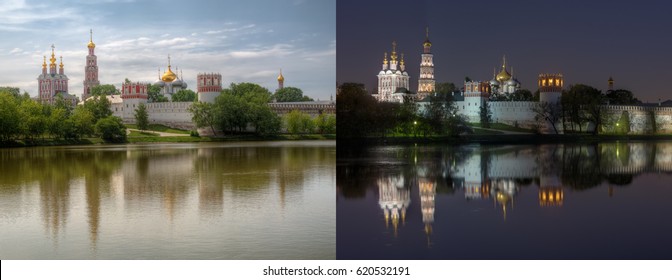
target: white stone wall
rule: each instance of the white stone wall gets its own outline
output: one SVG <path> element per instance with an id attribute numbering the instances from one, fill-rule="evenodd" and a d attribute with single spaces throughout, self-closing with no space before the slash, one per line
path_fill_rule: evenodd
<path id="1" fill-rule="evenodd" d="M 192 122 L 192 116 L 188 109 L 194 102 L 157 102 L 155 103 L 150 103 L 146 104 L 150 123 L 155 123 L 183 129 L 193 129 L 196 127 Z"/>
<path id="2" fill-rule="evenodd" d="M 518 125 L 519 127 L 530 128 L 535 124 L 535 118 L 536 114 L 533 110 L 538 104 L 538 102 L 526 101 L 492 101 L 488 102 L 490 109 L 492 112 L 492 120 L 496 123 L 502 123 L 514 126 Z"/>

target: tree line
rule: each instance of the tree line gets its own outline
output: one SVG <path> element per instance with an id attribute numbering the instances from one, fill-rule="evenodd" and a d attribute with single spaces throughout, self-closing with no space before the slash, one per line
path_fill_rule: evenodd
<path id="1" fill-rule="evenodd" d="M 457 113 L 457 108 L 452 97 L 452 90 L 442 91 L 430 96 L 424 110 L 420 110 L 419 105 L 411 98 L 407 98 L 403 103 L 379 102 L 372 97 L 366 90 L 363 84 L 353 83 L 345 83 L 338 86 L 337 101 L 337 126 L 339 131 L 338 138 L 385 137 L 389 135 L 414 136 L 436 136 L 457 135 L 468 130 L 465 117 Z M 447 91 L 451 91 L 450 95 Z"/>
<path id="2" fill-rule="evenodd" d="M 273 97 L 269 90 L 253 83 L 232 83 L 229 88 L 223 89 L 220 95 L 216 98 L 214 103 L 195 102 L 189 109 L 192 114 L 192 121 L 200 128 L 209 128 L 214 135 L 219 131 L 228 134 L 235 134 L 252 133 L 262 136 L 266 136 L 279 134 L 284 125 L 290 133 L 296 134 L 303 133 L 335 133 L 335 115 L 322 115 L 313 120 L 309 115 L 299 112 L 291 112 L 284 119 L 271 110 L 268 104 Z"/>
<path id="3" fill-rule="evenodd" d="M 10 142 L 18 140 L 31 141 L 48 139 L 65 140 L 77 140 L 87 137 L 97 136 L 108 142 L 123 142 L 126 138 L 126 131 L 121 119 L 113 116 L 110 107 L 110 102 L 103 96 L 96 96 L 79 106 L 73 106 L 65 101 L 61 95 L 57 95 L 53 105 L 41 103 L 33 99 L 26 93 L 18 95 L 18 89 L 14 91 L 4 89 L 0 89 L 0 142 Z"/>

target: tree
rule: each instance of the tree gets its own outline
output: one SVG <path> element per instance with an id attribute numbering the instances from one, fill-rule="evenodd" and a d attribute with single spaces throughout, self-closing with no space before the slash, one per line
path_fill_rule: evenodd
<path id="1" fill-rule="evenodd" d="M 88 136 L 94 133 L 94 114 L 82 106 L 77 106 L 70 117 L 68 122 L 66 122 L 66 125 L 71 125 L 74 127 L 66 129 L 69 133 L 65 138 L 70 138 L 79 139 L 84 136 Z"/>
<path id="2" fill-rule="evenodd" d="M 214 135 L 217 135 L 214 127 L 216 122 L 216 109 L 214 104 L 210 103 L 198 102 L 194 102 L 188 110 L 192 115 L 192 120 L 198 128 L 209 127 Z"/>
<path id="3" fill-rule="evenodd" d="M 301 89 L 293 87 L 285 87 L 278 90 L 273 95 L 273 99 L 277 102 L 292 102 L 309 101 L 313 101 L 313 99 L 303 95 L 303 93 Z"/>
<path id="4" fill-rule="evenodd" d="M 161 87 L 156 85 L 150 84 L 148 87 L 148 98 L 150 102 L 168 102 L 169 100 L 159 92 L 161 92 Z"/>
<path id="5" fill-rule="evenodd" d="M 255 129 L 255 132 L 260 135 L 265 136 L 277 134 L 281 130 L 282 124 L 282 118 L 272 111 L 268 105 L 261 105 L 263 106 L 258 106 L 252 120 L 252 124 Z"/>
<path id="6" fill-rule="evenodd" d="M 314 126 L 311 118 L 308 114 L 301 112 L 297 110 L 294 110 L 289 113 L 285 115 L 285 120 L 287 131 L 291 134 L 295 134 L 312 133 Z"/>
<path id="7" fill-rule="evenodd" d="M 509 100 L 510 101 L 533 101 L 534 98 L 533 93 L 526 89 L 519 89 L 510 95 Z"/>
<path id="8" fill-rule="evenodd" d="M 91 94 L 92 96 L 103 95 L 108 95 L 119 94 L 119 92 L 114 85 L 109 84 L 105 84 L 103 85 L 98 85 L 91 88 Z"/>
<path id="9" fill-rule="evenodd" d="M 318 133 L 323 134 L 331 134 L 335 133 L 336 127 L 336 119 L 335 115 L 331 114 L 325 114 L 323 113 L 319 115 L 314 119 L 315 125 L 314 125 L 317 130 Z"/>
<path id="10" fill-rule="evenodd" d="M 66 127 L 66 121 L 68 120 L 68 116 L 66 110 L 62 108 L 52 108 L 47 121 L 48 125 L 48 131 L 54 138 L 58 139 L 65 138 L 68 134 L 68 130 L 67 132 L 68 127 Z"/>
<path id="11" fill-rule="evenodd" d="M 104 141 L 109 142 L 120 143 L 126 141 L 126 128 L 123 124 L 121 118 L 114 116 L 109 116 L 98 120 L 95 126 L 95 131 Z"/>
<path id="12" fill-rule="evenodd" d="M 489 106 L 488 102 L 483 102 L 483 104 L 480 108 L 479 112 L 480 120 L 481 125 L 485 128 L 489 128 L 492 121 L 492 112 Z"/>
<path id="13" fill-rule="evenodd" d="M 148 113 L 147 112 L 146 107 L 144 103 L 140 103 L 135 110 L 135 114 L 134 115 L 138 129 L 143 130 L 147 130 L 149 125 Z"/>
<path id="14" fill-rule="evenodd" d="M 47 115 L 47 106 L 46 106 L 34 100 L 28 99 L 22 101 L 20 105 L 21 117 L 22 121 L 22 129 L 25 139 L 32 139 L 44 135 L 47 129 L 48 116 Z"/>
<path id="15" fill-rule="evenodd" d="M 5 142 L 13 140 L 17 136 L 21 133 L 21 118 L 19 106 L 18 102 L 15 96 L 11 93 L 7 91 L 0 91 L 0 142 Z"/>
<path id="16" fill-rule="evenodd" d="M 339 131 L 338 138 L 356 138 L 366 136 L 375 126 L 372 112 L 378 103 L 372 96 L 368 94 L 363 84 L 353 83 L 344 83 L 339 86 L 336 98 L 337 102 L 337 127 Z"/>
<path id="17" fill-rule="evenodd" d="M 633 94 L 630 90 L 619 89 L 617 90 L 612 90 L 608 91 L 605 97 L 609 104 L 614 105 L 630 105 L 641 104 L 642 102 L 633 96 Z"/>
<path id="18" fill-rule="evenodd" d="M 232 83 L 229 88 L 223 90 L 221 94 L 228 94 L 241 97 L 245 97 L 246 100 L 253 102 L 264 103 L 268 103 L 271 99 L 271 93 L 268 89 L 264 88 L 257 84 L 251 83 L 240 83 L 238 84 Z"/>
<path id="19" fill-rule="evenodd" d="M 112 112 L 110 108 L 111 103 L 106 96 L 96 95 L 91 98 L 86 100 L 84 104 L 84 108 L 91 112 L 94 118 L 92 123 L 95 123 L 101 119 L 112 115 Z"/>
<path id="20" fill-rule="evenodd" d="M 197 97 L 197 95 L 194 91 L 187 89 L 182 89 L 172 95 L 172 102 L 192 102 L 196 101 Z"/>
<path id="21" fill-rule="evenodd" d="M 555 133 L 555 134 L 559 134 L 557 129 L 556 124 L 561 118 L 562 114 L 562 109 L 560 103 L 539 102 L 537 106 L 533 107 L 533 111 L 536 113 L 535 118 L 537 122 L 542 124 L 542 127 L 550 123 Z"/>
<path id="22" fill-rule="evenodd" d="M 455 84 L 448 82 L 444 83 L 436 83 L 435 88 L 435 89 L 436 94 L 441 94 L 450 95 L 454 92 L 458 91 L 458 89 L 455 85 Z"/>

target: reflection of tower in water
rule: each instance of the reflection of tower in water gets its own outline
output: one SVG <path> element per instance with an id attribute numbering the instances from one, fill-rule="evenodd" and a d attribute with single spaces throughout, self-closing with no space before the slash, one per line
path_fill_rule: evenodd
<path id="1" fill-rule="evenodd" d="M 539 202 L 540 206 L 544 207 L 553 206 L 557 207 L 562 206 L 564 198 L 564 192 L 558 176 L 540 176 L 539 195 Z"/>
<path id="2" fill-rule="evenodd" d="M 507 214 L 507 208 L 510 204 L 510 208 L 513 209 L 514 205 L 514 197 L 517 193 L 518 189 L 515 182 L 510 179 L 500 179 L 492 181 L 492 187 L 494 194 L 494 201 L 495 205 L 500 204 L 502 208 L 504 221 L 506 220 Z"/>
<path id="3" fill-rule="evenodd" d="M 434 221 L 435 205 L 436 185 L 434 182 L 430 182 L 425 179 L 421 179 L 418 181 L 419 185 L 419 189 L 421 205 L 422 218 L 424 225 L 424 230 L 428 238 L 428 245 L 431 244 L 429 237 L 432 232 L 432 225 Z"/>
<path id="4" fill-rule="evenodd" d="M 410 191 L 404 187 L 404 179 L 402 175 L 399 175 L 395 177 L 390 176 L 390 177 L 378 179 L 377 183 L 379 187 L 379 204 L 384 214 L 386 227 L 389 227 L 389 223 L 391 222 L 394 230 L 394 234 L 396 237 L 399 221 L 401 218 L 402 224 L 405 223 L 406 210 L 410 204 Z"/>

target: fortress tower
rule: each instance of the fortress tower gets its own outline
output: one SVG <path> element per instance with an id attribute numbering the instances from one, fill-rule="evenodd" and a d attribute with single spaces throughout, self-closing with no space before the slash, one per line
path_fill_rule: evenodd
<path id="1" fill-rule="evenodd" d="M 470 122 L 480 122 L 480 107 L 484 105 L 490 97 L 491 93 L 491 86 L 488 82 L 474 81 L 465 81 L 464 89 L 464 104 L 465 108 L 463 111 L 468 118 Z"/>
<path id="2" fill-rule="evenodd" d="M 221 74 L 217 73 L 199 73 L 197 76 L 197 83 L 198 101 L 203 102 L 214 103 L 216 97 L 220 94 L 222 90 L 221 80 Z"/>
<path id="3" fill-rule="evenodd" d="M 123 115 L 122 119 L 126 121 L 135 122 L 135 110 L 139 104 L 143 103 L 147 103 L 148 97 L 148 84 L 144 83 L 134 82 L 128 83 L 123 83 L 121 89 L 121 97 L 123 101 L 123 108 L 122 106 Z"/>
<path id="4" fill-rule="evenodd" d="M 538 83 L 540 94 L 540 102 L 556 103 L 560 102 L 560 98 L 564 84 L 563 74 L 540 74 L 538 79 Z"/>

